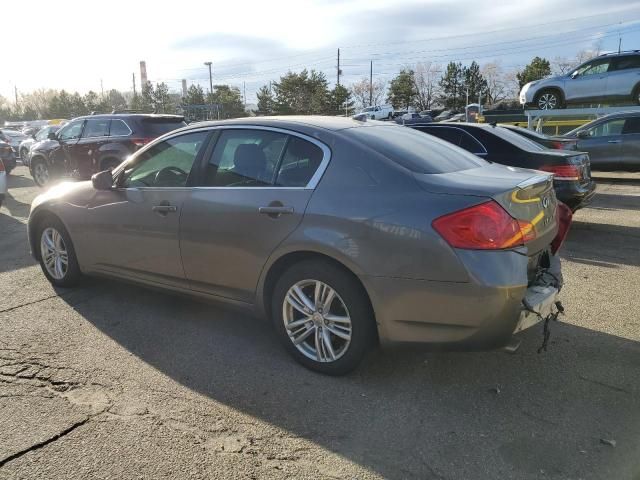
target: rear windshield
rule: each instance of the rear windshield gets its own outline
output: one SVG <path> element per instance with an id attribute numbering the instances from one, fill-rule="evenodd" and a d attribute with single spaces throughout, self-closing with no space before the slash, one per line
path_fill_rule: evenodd
<path id="1" fill-rule="evenodd" d="M 447 173 L 475 168 L 489 164 L 487 162 L 462 149 L 447 142 L 410 128 L 398 126 L 369 126 L 365 127 L 355 128 L 344 131 L 361 142 L 369 146 L 391 160 L 416 173 L 429 174 Z"/>
<path id="2" fill-rule="evenodd" d="M 164 134 L 179 128 L 185 127 L 186 123 L 182 120 L 171 118 L 146 118 L 141 121 L 144 131 L 144 135 L 156 137 Z"/>
<path id="3" fill-rule="evenodd" d="M 512 144 L 521 149 L 532 152 L 545 151 L 547 149 L 539 144 L 521 135 L 502 127 L 493 127 L 485 130 L 491 133 Z"/>

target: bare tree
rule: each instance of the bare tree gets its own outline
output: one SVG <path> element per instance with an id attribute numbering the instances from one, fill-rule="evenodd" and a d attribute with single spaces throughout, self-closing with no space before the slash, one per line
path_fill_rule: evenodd
<path id="1" fill-rule="evenodd" d="M 565 74 L 572 70 L 579 62 L 575 59 L 570 59 L 566 57 L 558 57 L 560 56 L 554 58 L 551 62 L 552 71 L 554 75 L 560 75 Z"/>
<path id="2" fill-rule="evenodd" d="M 486 103 L 489 105 L 494 105 L 503 101 L 515 95 L 513 89 L 509 87 L 510 83 L 509 75 L 505 73 L 500 62 L 496 60 L 486 64 L 481 68 L 482 75 L 487 83 L 486 96 L 487 94 Z M 513 83 L 517 83 L 516 79 Z"/>
<path id="3" fill-rule="evenodd" d="M 440 93 L 439 81 L 441 77 L 442 71 L 439 65 L 431 62 L 421 62 L 416 65 L 414 72 L 415 89 L 417 93 L 415 101 L 417 110 L 428 110 L 432 108 Z"/>
<path id="4" fill-rule="evenodd" d="M 364 78 L 351 85 L 351 92 L 354 98 L 355 104 L 357 108 L 365 108 L 372 105 L 379 105 L 384 97 L 386 89 L 386 83 L 381 80 L 374 81 L 372 85 L 372 89 L 370 89 L 370 83 L 368 78 Z M 372 102 L 370 102 L 370 90 L 371 92 Z"/>

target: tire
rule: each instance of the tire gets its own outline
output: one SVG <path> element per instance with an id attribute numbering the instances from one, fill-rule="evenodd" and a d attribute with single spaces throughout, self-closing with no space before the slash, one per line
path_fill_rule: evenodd
<path id="1" fill-rule="evenodd" d="M 344 375 L 356 368 L 376 341 L 376 327 L 373 312 L 368 299 L 361 285 L 348 272 L 326 261 L 316 260 L 306 260 L 292 266 L 278 279 L 273 292 L 272 305 L 272 320 L 278 336 L 285 348 L 294 359 L 307 368 L 328 375 Z M 325 300 L 330 297 L 329 303 L 316 307 L 314 300 L 316 285 L 322 286 L 321 295 Z M 298 291 L 302 292 L 313 311 L 308 307 L 303 314 Z M 298 328 L 285 327 L 299 321 Z M 299 340 L 299 345 L 294 344 L 293 338 Z M 331 297 L 331 290 L 335 293 Z"/>
<path id="2" fill-rule="evenodd" d="M 44 274 L 53 286 L 69 288 L 77 285 L 82 276 L 77 259 L 72 241 L 66 229 L 60 220 L 53 216 L 46 216 L 39 224 L 37 229 L 36 246 L 41 267 Z M 66 257 L 66 266 L 63 264 Z M 60 269 L 58 272 L 58 265 Z"/>
<path id="3" fill-rule="evenodd" d="M 563 105 L 561 96 L 557 90 L 543 90 L 536 95 L 534 103 L 536 108 L 540 110 L 552 110 L 559 109 L 563 108 Z"/>
<path id="4" fill-rule="evenodd" d="M 120 166 L 121 161 L 115 158 L 108 158 L 101 161 L 101 171 L 108 170 L 112 170 L 118 166 L 119 164 Z"/>
<path id="5" fill-rule="evenodd" d="M 43 188 L 49 184 L 52 179 L 51 172 L 46 162 L 43 159 L 39 158 L 37 159 L 32 159 L 31 166 L 31 170 L 32 176 L 35 182 L 39 187 Z"/>
<path id="6" fill-rule="evenodd" d="M 25 160 L 27 157 L 29 152 L 28 149 L 24 148 L 20 150 L 20 158 L 23 163 L 24 164 L 25 164 Z"/>

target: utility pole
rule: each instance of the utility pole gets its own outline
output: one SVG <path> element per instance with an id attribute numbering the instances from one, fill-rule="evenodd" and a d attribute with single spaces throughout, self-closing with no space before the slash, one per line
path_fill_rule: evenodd
<path id="1" fill-rule="evenodd" d="M 618 52 L 619 55 L 621 52 L 621 43 L 622 39 L 620 35 L 619 39 Z"/>
<path id="2" fill-rule="evenodd" d="M 103 79 L 100 79 L 101 91 L 101 95 L 104 100 L 104 94 L 103 83 Z"/>
<path id="3" fill-rule="evenodd" d="M 206 61 L 208 62 L 204 62 L 204 65 L 208 67 L 209 71 L 210 91 L 210 111 L 212 114 L 213 106 L 213 93 L 212 72 L 212 62 L 210 61 Z M 218 113 L 218 118 L 219 116 L 219 111 Z"/>
<path id="4" fill-rule="evenodd" d="M 370 102 L 369 106 L 372 106 L 373 102 L 373 86 L 372 82 L 373 70 L 373 63 L 374 62 L 370 61 L 370 87 L 369 85 L 370 94 L 369 98 Z"/>
<path id="5" fill-rule="evenodd" d="M 17 85 L 14 85 L 15 100 L 16 108 L 18 105 L 18 92 Z"/>
<path id="6" fill-rule="evenodd" d="M 137 95 L 136 90 L 135 73 L 132 73 L 132 80 L 133 92 L 134 98 Z"/>
<path id="7" fill-rule="evenodd" d="M 247 106 L 246 101 L 246 83 L 247 82 L 243 81 L 243 93 L 244 105 L 245 111 Z"/>
<path id="8" fill-rule="evenodd" d="M 338 47 L 337 52 L 337 81 L 336 83 L 338 87 L 340 84 L 340 77 L 341 73 L 340 64 L 340 50 Z"/>

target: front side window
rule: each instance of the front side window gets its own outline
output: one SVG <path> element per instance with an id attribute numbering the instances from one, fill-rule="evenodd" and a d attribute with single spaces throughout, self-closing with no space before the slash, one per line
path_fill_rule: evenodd
<path id="1" fill-rule="evenodd" d="M 76 139 L 80 137 L 83 128 L 84 120 L 79 121 L 71 123 L 66 126 L 59 132 L 58 137 L 61 140 L 65 140 Z"/>
<path id="2" fill-rule="evenodd" d="M 612 136 L 621 134 L 625 123 L 625 119 L 616 119 L 605 122 L 599 124 L 588 130 L 588 136 L 593 138 L 597 137 L 601 137 Z"/>
<path id="3" fill-rule="evenodd" d="M 586 76 L 590 75 L 606 73 L 609 67 L 610 59 L 601 59 L 586 64 L 580 67 L 574 72 L 573 76 Z"/>
<path id="4" fill-rule="evenodd" d="M 626 119 L 622 133 L 625 134 L 640 134 L 640 117 L 632 117 Z"/>
<path id="5" fill-rule="evenodd" d="M 195 132 L 168 139 L 159 143 L 140 154 L 129 167 L 125 169 L 120 186 L 127 188 L 150 187 L 185 187 L 195 160 L 203 145 L 208 134 L 207 132 Z"/>
<path id="6" fill-rule="evenodd" d="M 220 135 L 207 166 L 205 185 L 221 187 L 248 187 L 269 186 L 273 184 L 276 167 L 280 159 L 287 140 L 287 135 L 267 130 L 249 129 L 224 129 Z"/>
<path id="7" fill-rule="evenodd" d="M 37 141 L 41 141 L 47 139 L 48 137 L 49 132 L 52 131 L 50 127 L 46 127 L 42 129 L 36 134 L 35 139 Z"/>
<path id="8" fill-rule="evenodd" d="M 108 135 L 109 131 L 109 126 L 110 120 L 101 118 L 102 119 L 90 119 L 86 121 L 86 125 L 83 134 L 83 138 L 88 138 L 103 137 Z"/>

